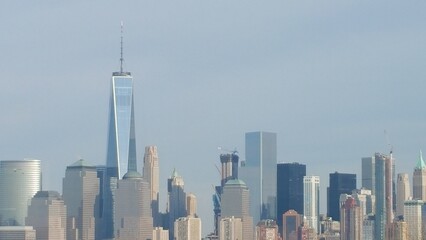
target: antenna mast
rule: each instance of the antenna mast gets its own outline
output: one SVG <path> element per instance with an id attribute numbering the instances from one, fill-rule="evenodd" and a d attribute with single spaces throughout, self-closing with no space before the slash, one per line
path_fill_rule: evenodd
<path id="1" fill-rule="evenodd" d="M 124 62 L 123 55 L 123 21 L 121 21 L 121 45 L 120 60 L 120 73 L 123 73 L 123 60 Z"/>

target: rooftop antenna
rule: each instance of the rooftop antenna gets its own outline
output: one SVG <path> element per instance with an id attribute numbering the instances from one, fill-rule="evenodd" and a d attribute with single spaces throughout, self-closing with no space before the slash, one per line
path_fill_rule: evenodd
<path id="1" fill-rule="evenodd" d="M 120 60 L 120 73 L 123 73 L 123 60 L 124 62 L 123 55 L 123 21 L 121 21 L 121 45 Z"/>

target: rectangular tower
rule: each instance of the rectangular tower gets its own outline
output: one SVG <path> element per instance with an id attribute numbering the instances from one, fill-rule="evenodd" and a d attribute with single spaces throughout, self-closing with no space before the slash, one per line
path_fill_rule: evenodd
<path id="1" fill-rule="evenodd" d="M 366 157 L 362 158 L 362 188 L 365 188 L 371 190 L 373 195 L 375 194 L 375 160 L 374 156 L 372 157 Z"/>
<path id="2" fill-rule="evenodd" d="M 319 227 L 319 214 L 320 184 L 320 180 L 319 176 L 304 176 L 303 179 L 303 191 L 304 195 L 303 199 L 303 212 L 307 222 L 308 222 L 309 226 L 315 230 L 315 233 L 319 233 L 320 228 Z"/>
<path id="3" fill-rule="evenodd" d="M 356 189 L 356 174 L 342 173 L 334 172 L 336 173 L 330 173 L 328 193 L 327 201 L 327 215 L 336 221 L 340 221 L 340 194 L 351 194 L 352 190 Z"/>

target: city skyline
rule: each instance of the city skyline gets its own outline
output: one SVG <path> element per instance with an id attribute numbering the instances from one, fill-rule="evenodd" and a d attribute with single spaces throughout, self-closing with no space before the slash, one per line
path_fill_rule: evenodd
<path id="1" fill-rule="evenodd" d="M 332 2 L 305 3 L 273 2 L 261 5 L 239 1 L 233 2 L 199 3 L 192 1 L 181 3 L 107 3 L 77 1 L 73 3 L 30 3 L 24 8 L 21 3 L 9 2 L 0 11 L 6 37 L 0 40 L 3 51 L 0 61 L 0 70 L 3 74 L 0 106 L 3 112 L 0 122 L 2 160 L 32 158 L 42 160 L 43 188 L 62 192 L 61 182 L 66 166 L 82 158 L 95 165 L 105 163 L 110 72 L 119 68 L 119 25 L 121 20 L 125 22 L 126 56 L 125 69 L 131 69 L 135 80 L 135 114 L 139 172 L 142 172 L 143 147 L 157 144 L 160 161 L 160 210 L 164 212 L 167 178 L 175 166 L 185 180 L 186 187 L 197 196 L 204 233 L 208 233 L 213 227 L 210 185 L 220 181 L 214 166 L 219 154 L 217 147 L 237 148 L 244 161 L 244 133 L 254 131 L 277 132 L 277 162 L 299 162 L 307 165 L 308 175 L 319 175 L 323 183 L 328 182 L 328 173 L 336 171 L 361 174 L 361 156 L 370 156 L 376 152 L 388 152 L 388 146 L 383 133 L 386 128 L 393 146 L 397 172 L 409 173 L 411 181 L 419 149 L 425 149 L 425 114 L 418 110 L 426 100 L 423 92 L 425 75 L 423 70 L 425 30 L 417 25 L 426 21 L 422 8 L 400 3 L 346 3 Z M 325 189 L 328 184 L 321 184 L 321 213 L 325 212 Z M 190 166 L 199 162 L 206 167 L 194 172 Z M 127 14 L 117 14 L 119 7 Z M 332 164 L 333 169 L 323 168 Z"/>

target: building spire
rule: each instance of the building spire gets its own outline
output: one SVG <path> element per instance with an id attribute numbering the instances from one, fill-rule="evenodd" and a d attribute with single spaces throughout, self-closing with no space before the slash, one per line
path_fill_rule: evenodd
<path id="1" fill-rule="evenodd" d="M 121 44 L 120 59 L 120 73 L 123 73 L 123 60 L 124 62 L 123 55 L 123 21 L 121 21 Z"/>
<path id="2" fill-rule="evenodd" d="M 419 159 L 416 165 L 416 169 L 421 170 L 425 169 L 426 167 L 426 165 L 423 159 L 422 155 L 422 151 L 420 149 Z"/>

